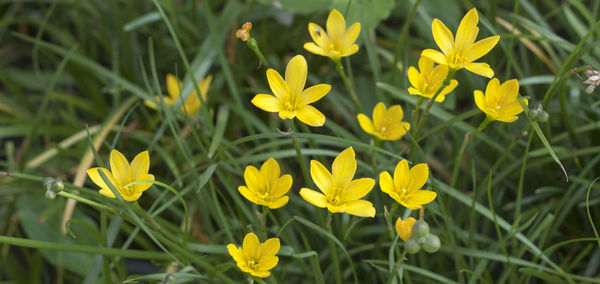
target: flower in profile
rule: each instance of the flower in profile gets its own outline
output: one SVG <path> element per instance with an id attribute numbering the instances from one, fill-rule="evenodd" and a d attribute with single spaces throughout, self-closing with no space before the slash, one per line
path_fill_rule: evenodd
<path id="1" fill-rule="evenodd" d="M 379 182 L 382 191 L 386 193 L 402 205 L 411 210 L 415 210 L 432 201 L 436 198 L 437 194 L 435 192 L 421 189 L 425 184 L 428 178 L 429 172 L 427 164 L 423 163 L 415 165 L 411 170 L 406 160 L 402 160 L 396 166 L 393 179 L 387 171 L 381 172 Z"/>
<path id="2" fill-rule="evenodd" d="M 172 74 L 168 74 L 166 80 L 167 90 L 168 96 L 163 97 L 164 102 L 167 106 L 172 107 L 177 104 L 181 97 L 180 94 L 180 90 L 182 82 Z M 179 110 L 181 114 L 195 115 L 200 110 L 201 102 L 195 91 L 189 94 L 186 100 L 181 106 Z M 210 75 L 198 82 L 198 89 L 199 89 L 203 99 L 206 103 L 208 90 L 212 80 L 212 76 Z M 146 100 L 145 103 L 150 108 L 156 109 L 156 104 L 150 100 Z M 156 101 L 160 101 L 160 97 L 155 96 Z"/>
<path id="3" fill-rule="evenodd" d="M 327 31 L 323 30 L 319 25 L 311 22 L 308 27 L 310 35 L 314 42 L 309 42 L 304 44 L 304 48 L 308 51 L 315 54 L 328 57 L 335 61 L 339 60 L 342 57 L 349 56 L 357 52 L 359 48 L 355 42 L 360 32 L 360 23 L 353 23 L 347 30 L 345 20 L 342 14 L 338 11 L 334 9 L 329 15 L 326 23 Z"/>
<path id="4" fill-rule="evenodd" d="M 142 182 L 131 185 L 131 183 L 142 181 L 154 181 L 154 175 L 148 174 L 149 166 L 149 156 L 148 151 L 142 152 L 135 156 L 131 165 L 123 154 L 116 150 L 112 150 L 110 157 L 110 170 L 100 167 L 91 168 L 87 172 L 92 181 L 101 188 L 99 193 L 111 198 L 116 198 L 116 197 L 100 175 L 99 171 L 103 172 L 125 201 L 136 201 L 142 194 L 146 190 L 153 184 L 150 182 Z"/>
<path id="5" fill-rule="evenodd" d="M 434 61 L 426 57 L 420 57 L 418 64 L 419 65 L 420 73 L 415 67 L 411 66 L 408 71 L 408 78 L 412 86 L 408 88 L 408 92 L 413 95 L 419 95 L 428 98 L 432 98 L 439 90 L 447 76 L 449 70 L 447 65 L 438 65 L 434 67 Z M 458 84 L 457 80 L 452 79 L 449 84 L 449 85 L 444 88 L 435 99 L 436 102 L 443 102 L 446 95 L 455 89 Z"/>
<path id="6" fill-rule="evenodd" d="M 314 205 L 321 208 L 326 208 L 333 213 L 346 213 L 362 217 L 374 217 L 376 211 L 371 202 L 360 199 L 370 192 L 376 182 L 370 178 L 364 178 L 353 180 L 357 166 L 355 158 L 355 152 L 351 146 L 340 153 L 335 159 L 332 166 L 332 174 L 319 162 L 315 160 L 311 160 L 311 166 L 310 170 L 312 179 L 322 193 L 306 188 L 301 189 L 300 194 L 305 200 Z"/>
<path id="7" fill-rule="evenodd" d="M 252 99 L 252 103 L 256 106 L 268 112 L 278 112 L 281 119 L 292 119 L 296 117 L 301 121 L 311 126 L 322 126 L 325 121 L 325 116 L 318 110 L 310 104 L 320 99 L 330 91 L 331 86 L 327 84 L 320 84 L 304 89 L 307 76 L 307 63 L 305 59 L 302 55 L 297 55 L 288 62 L 285 73 L 285 81 L 278 72 L 273 69 L 267 69 L 267 80 L 274 95 L 264 94 L 258 94 Z"/>
<path id="8" fill-rule="evenodd" d="M 485 96 L 482 91 L 478 90 L 474 91 L 474 97 L 477 107 L 485 113 L 489 120 L 496 120 L 504 122 L 514 122 L 519 118 L 516 116 L 524 110 L 517 98 L 519 89 L 519 85 L 516 79 L 509 80 L 501 84 L 496 77 L 489 82 L 485 91 Z M 528 100 L 524 99 L 525 104 L 528 105 Z"/>
<path id="9" fill-rule="evenodd" d="M 280 177 L 280 168 L 277 162 L 274 158 L 270 158 L 261 166 L 260 170 L 253 166 L 247 166 L 243 175 L 247 186 L 239 186 L 238 189 L 241 194 L 250 201 L 260 205 L 267 206 L 271 209 L 276 209 L 282 207 L 287 204 L 289 197 L 285 195 L 290 189 L 293 181 L 291 176 L 287 174 Z"/>
<path id="10" fill-rule="evenodd" d="M 373 111 L 373 120 L 369 119 L 365 114 L 358 114 L 357 118 L 362 129 L 369 134 L 373 135 L 382 140 L 399 140 L 410 128 L 410 123 L 402 121 L 403 117 L 403 111 L 400 105 L 395 105 L 386 110 L 385 104 L 380 102 L 375 107 Z"/>
<path id="11" fill-rule="evenodd" d="M 439 64 L 448 65 L 450 69 L 455 71 L 464 68 L 472 72 L 489 78 L 493 77 L 494 72 L 487 63 L 473 62 L 489 52 L 497 43 L 500 37 L 496 35 L 474 42 L 480 29 L 477 27 L 478 21 L 477 9 L 473 8 L 462 19 L 457 31 L 455 40 L 451 31 L 438 19 L 434 19 L 432 25 L 432 31 L 434 39 L 436 43 L 442 52 L 431 49 L 427 49 L 422 52 L 422 56 L 427 57 Z"/>
<path id="12" fill-rule="evenodd" d="M 412 235 L 412 228 L 416 221 L 417 220 L 412 217 L 408 217 L 407 219 L 403 220 L 400 218 L 398 218 L 395 224 L 395 227 L 398 234 L 400 238 L 404 241 L 408 240 Z"/>
<path id="13" fill-rule="evenodd" d="M 236 247 L 236 245 L 232 243 L 228 244 L 227 247 L 229 253 L 236 262 L 238 267 L 244 272 L 251 274 L 253 276 L 264 278 L 270 275 L 270 270 L 276 266 L 278 262 L 278 258 L 276 255 L 280 248 L 280 242 L 279 238 L 271 238 L 260 244 L 258 237 L 253 233 L 248 233 L 245 237 L 243 241 L 242 247 Z"/>

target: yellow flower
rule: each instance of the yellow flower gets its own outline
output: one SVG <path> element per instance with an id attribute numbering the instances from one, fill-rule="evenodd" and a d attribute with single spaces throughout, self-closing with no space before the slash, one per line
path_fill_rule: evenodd
<path id="1" fill-rule="evenodd" d="M 267 206 L 271 209 L 276 209 L 282 207 L 287 204 L 289 197 L 285 195 L 290 189 L 292 184 L 292 177 L 287 174 L 280 177 L 280 169 L 276 159 L 270 158 L 261 166 L 260 171 L 254 166 L 247 166 L 244 173 L 244 178 L 247 186 L 239 186 L 238 189 L 241 194 L 250 201 L 260 205 Z"/>
<path id="2" fill-rule="evenodd" d="M 517 98 L 519 87 L 518 81 L 515 79 L 509 80 L 500 85 L 499 80 L 495 78 L 488 83 L 484 96 L 482 91 L 478 90 L 474 91 L 474 97 L 477 107 L 484 112 L 490 120 L 496 120 L 504 122 L 513 122 L 518 119 L 517 115 L 523 111 L 523 109 Z M 526 105 L 528 104 L 528 100 L 524 99 Z"/>
<path id="3" fill-rule="evenodd" d="M 393 179 L 387 171 L 382 172 L 380 175 L 380 186 L 382 191 L 388 194 L 399 203 L 411 210 L 415 210 L 432 201 L 436 198 L 437 194 L 435 192 L 426 190 L 420 190 L 425 184 L 428 178 L 429 173 L 427 164 L 423 163 L 415 165 L 410 171 L 407 160 L 402 160 L 396 166 Z"/>
<path id="4" fill-rule="evenodd" d="M 150 182 L 139 183 L 132 185 L 128 185 L 138 181 L 154 181 L 154 175 L 148 174 L 149 166 L 149 156 L 148 151 L 142 152 L 135 156 L 130 165 L 123 154 L 116 150 L 112 150 L 110 157 L 110 170 L 100 167 L 91 168 L 87 172 L 92 181 L 101 188 L 99 193 L 111 198 L 116 198 L 116 197 L 102 178 L 99 172 L 101 170 L 117 190 L 124 200 L 129 201 L 136 201 L 144 191 L 148 189 L 153 184 Z"/>
<path id="5" fill-rule="evenodd" d="M 400 218 L 398 218 L 395 224 L 395 227 L 398 234 L 400 238 L 404 241 L 408 240 L 412 235 L 412 228 L 416 221 L 417 220 L 412 217 L 408 217 L 407 219 L 403 220 Z"/>
<path id="6" fill-rule="evenodd" d="M 277 238 L 271 238 L 260 244 L 258 237 L 253 233 L 248 233 L 244 238 L 242 247 L 237 247 L 232 243 L 227 245 L 228 252 L 236 262 L 238 267 L 244 272 L 249 273 L 253 276 L 264 278 L 270 275 L 269 271 L 276 266 L 278 262 L 278 257 L 276 255 L 280 248 L 280 240 Z"/>
<path id="7" fill-rule="evenodd" d="M 424 97 L 431 98 L 436 94 L 446 78 L 449 70 L 447 65 L 439 65 L 434 68 L 434 62 L 430 59 L 426 57 L 420 57 L 418 64 L 419 65 L 420 73 L 415 67 L 411 66 L 408 71 L 408 78 L 413 87 L 408 88 L 408 92 L 413 95 L 419 95 Z M 455 89 L 458 84 L 457 80 L 452 79 L 449 84 L 439 94 L 436 98 L 435 102 L 443 102 L 445 99 L 445 95 Z"/>
<path id="8" fill-rule="evenodd" d="M 479 31 L 477 10 L 473 8 L 462 19 L 456 34 L 455 40 L 452 33 L 439 19 L 434 19 L 432 25 L 432 31 L 434 39 L 436 43 L 442 52 L 431 49 L 427 49 L 422 52 L 422 56 L 427 57 L 439 64 L 448 65 L 450 69 L 457 70 L 464 68 L 472 72 L 489 78 L 493 77 L 494 72 L 488 64 L 473 62 L 488 53 L 497 43 L 500 37 L 496 36 L 489 37 L 476 42 L 475 41 Z"/>
<path id="9" fill-rule="evenodd" d="M 376 211 L 371 202 L 360 199 L 370 192 L 375 183 L 374 179 L 368 178 L 364 178 L 353 180 L 357 166 L 355 158 L 355 152 L 351 146 L 340 153 L 333 162 L 331 174 L 319 161 L 311 160 L 311 176 L 314 182 L 322 193 L 306 188 L 301 189 L 300 194 L 305 200 L 314 205 L 321 208 L 327 207 L 330 212 L 335 213 L 346 213 L 362 217 L 374 217 Z"/>
<path id="10" fill-rule="evenodd" d="M 174 106 L 180 99 L 180 90 L 182 82 L 172 74 L 168 74 L 166 80 L 168 96 L 164 96 L 163 99 L 165 104 L 170 107 Z M 201 106 L 201 102 L 197 95 L 197 94 L 194 90 L 187 98 L 184 104 L 182 104 L 179 110 L 181 114 L 188 114 L 192 116 L 196 114 L 199 110 Z M 203 99 L 206 103 L 207 98 L 207 94 L 212 80 L 212 76 L 210 75 L 198 82 L 198 88 L 200 91 Z M 145 103 L 150 108 L 156 109 L 156 104 L 150 100 L 146 100 Z M 160 101 L 160 97 L 155 96 L 156 101 Z"/>
<path id="11" fill-rule="evenodd" d="M 285 73 L 285 81 L 278 72 L 273 69 L 268 69 L 266 74 L 271 89 L 274 95 L 262 94 L 258 94 L 252 99 L 252 103 L 256 106 L 268 112 L 278 112 L 281 119 L 292 119 L 296 117 L 301 121 L 311 126 L 322 126 L 325 121 L 325 116 L 318 110 L 309 104 L 319 100 L 329 92 L 331 86 L 327 84 L 320 84 L 304 89 L 307 76 L 307 64 L 305 58 L 301 55 L 297 55 L 288 62 Z"/>
<path id="12" fill-rule="evenodd" d="M 341 13 L 334 9 L 329 15 L 326 23 L 327 31 L 323 30 L 319 25 L 311 22 L 308 26 L 309 32 L 314 42 L 309 42 L 304 44 L 304 48 L 311 53 L 328 57 L 334 60 L 339 60 L 340 57 L 350 56 L 358 51 L 359 47 L 355 42 L 360 32 L 360 23 L 353 23 L 347 30 L 345 19 Z"/>
<path id="13" fill-rule="evenodd" d="M 380 102 L 375 107 L 373 111 L 373 120 L 370 119 L 362 113 L 357 115 L 357 118 L 362 129 L 366 132 L 377 137 L 378 138 L 384 140 L 399 140 L 410 128 L 410 123 L 402 121 L 403 117 L 403 111 L 400 105 L 395 105 L 386 110 L 385 104 Z"/>

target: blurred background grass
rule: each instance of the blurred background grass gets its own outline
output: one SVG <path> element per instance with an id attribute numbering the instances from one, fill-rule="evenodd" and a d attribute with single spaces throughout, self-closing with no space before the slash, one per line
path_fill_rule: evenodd
<path id="1" fill-rule="evenodd" d="M 449 180 L 465 133 L 474 129 L 485 118 L 473 102 L 472 90 L 483 90 L 489 80 L 463 71 L 456 74 L 459 85 L 443 104 L 435 105 L 419 142 L 424 155 L 414 154 L 412 162 L 429 162 L 432 174 L 427 188 L 437 191 L 438 199 L 427 207 L 426 217 L 443 244 L 440 253 L 409 255 L 399 276 L 407 283 L 599 283 L 600 241 L 591 226 L 600 220 L 600 197 L 591 181 L 600 175 L 598 91 L 586 95 L 583 80 L 568 71 L 587 64 L 598 69 L 598 16 L 600 1 L 394 1 L 390 0 L 222 1 L 30 1 L 8 0 L 0 2 L 0 138 L 3 175 L 0 179 L 0 280 L 6 283 L 111 283 L 119 281 L 161 281 L 169 271 L 179 282 L 239 282 L 245 279 L 225 250 L 226 243 L 240 243 L 246 232 L 261 230 L 256 207 L 236 192 L 246 165 L 258 165 L 273 156 L 294 179 L 289 205 L 274 211 L 268 222 L 269 237 L 280 236 L 283 247 L 269 283 L 333 283 L 334 268 L 325 239 L 339 239 L 338 253 L 345 281 L 365 283 L 397 283 L 393 245 L 400 245 L 388 236 L 384 213 L 393 203 L 376 186 L 367 198 L 374 202 L 378 214 L 374 219 L 335 215 L 332 236 L 318 226 L 325 215 L 300 198 L 296 192 L 311 181 L 303 180 L 291 139 L 276 130 L 288 131 L 287 122 L 254 107 L 249 101 L 256 93 L 270 93 L 265 76 L 266 69 L 234 33 L 246 20 L 253 23 L 252 33 L 272 67 L 282 73 L 289 58 L 302 53 L 309 63 L 308 85 L 331 83 L 334 89 L 316 105 L 328 118 L 323 128 L 301 127 L 294 135 L 301 143 L 305 157 L 318 159 L 328 165 L 341 150 L 352 145 L 357 152 L 359 177 L 377 177 L 381 170 L 391 171 L 402 157 L 408 157 L 409 137 L 374 148 L 358 125 L 351 102 L 331 60 L 307 53 L 302 47 L 310 38 L 306 27 L 310 21 L 324 26 L 328 12 L 335 7 L 345 15 L 348 23 L 361 21 L 360 51 L 344 62 L 368 115 L 377 101 L 402 105 L 407 120 L 418 98 L 408 94 L 407 66 L 415 65 L 423 48 L 436 48 L 431 33 L 432 18 L 439 18 L 454 32 L 466 11 L 475 6 L 479 12 L 480 38 L 500 34 L 500 43 L 481 60 L 490 64 L 501 81 L 517 78 L 531 106 L 540 102 L 551 117 L 537 132 L 523 113 L 515 124 L 494 123 L 469 144 L 456 181 Z M 180 239 L 186 215 L 191 224 L 185 253 L 138 227 L 119 202 L 100 196 L 91 181 L 75 182 L 85 166 L 105 164 L 112 148 L 121 150 L 130 159 L 143 149 L 151 152 L 151 173 L 183 194 L 189 210 L 187 216 L 178 198 L 158 185 L 146 192 L 139 202 L 167 232 L 153 232 L 170 240 Z M 191 119 L 169 109 L 158 111 L 145 107 L 142 101 L 164 91 L 168 72 L 184 79 L 183 93 L 193 88 L 190 73 L 197 79 L 213 74 L 206 111 Z M 50 201 L 44 198 L 43 177 L 63 179 L 68 193 L 78 190 L 81 196 L 124 211 L 124 216 L 78 203 L 65 236 L 60 226 L 68 199 L 60 196 Z M 82 159 L 94 141 L 100 145 L 94 161 Z M 568 181 L 549 153 L 554 152 L 568 172 Z M 180 266 L 170 266 L 174 260 L 159 244 L 181 261 Z M 542 131 L 552 148 L 545 147 L 540 138 Z M 401 210 L 393 218 L 410 214 Z"/>

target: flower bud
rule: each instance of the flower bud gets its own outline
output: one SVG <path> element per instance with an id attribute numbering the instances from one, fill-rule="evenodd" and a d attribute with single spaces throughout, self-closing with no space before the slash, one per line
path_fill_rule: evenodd
<path id="1" fill-rule="evenodd" d="M 540 114 L 540 112 L 537 108 L 533 108 L 529 110 L 528 115 L 530 118 L 534 120 L 537 119 Z"/>
<path id="2" fill-rule="evenodd" d="M 416 219 L 410 217 L 404 220 L 400 218 L 397 219 L 395 226 L 397 232 L 400 238 L 404 241 L 408 240 L 412 235 L 412 230 L 414 225 L 416 221 Z"/>
<path id="3" fill-rule="evenodd" d="M 427 223 L 423 220 L 418 220 L 414 225 L 412 229 L 413 235 L 417 238 L 422 238 L 428 235 L 429 233 L 429 227 Z"/>
<path id="4" fill-rule="evenodd" d="M 415 254 L 419 252 L 421 248 L 416 238 L 412 237 L 405 241 L 404 245 L 407 252 L 407 253 L 411 254 Z"/>
<path id="5" fill-rule="evenodd" d="M 540 122 L 544 122 L 548 121 L 549 118 L 549 114 L 545 111 L 542 110 L 539 115 L 538 118 L 538 119 Z"/>
<path id="6" fill-rule="evenodd" d="M 424 250 L 429 253 L 433 253 L 438 251 L 440 249 L 441 245 L 441 244 L 440 240 L 438 236 L 434 234 L 428 234 L 428 235 L 420 239 L 419 242 Z"/>
<path id="7" fill-rule="evenodd" d="M 50 189 L 49 189 L 45 191 L 45 198 L 51 200 L 55 199 L 56 195 L 56 192 L 54 190 Z"/>

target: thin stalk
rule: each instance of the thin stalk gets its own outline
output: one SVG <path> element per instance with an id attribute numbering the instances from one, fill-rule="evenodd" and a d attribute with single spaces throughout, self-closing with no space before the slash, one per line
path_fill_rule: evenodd
<path id="1" fill-rule="evenodd" d="M 390 274 L 390 277 L 387 282 L 389 284 L 391 284 L 397 273 L 402 267 L 402 265 L 404 261 L 404 257 L 406 256 L 407 252 L 408 251 L 404 250 L 403 251 L 399 256 L 395 264 L 394 263 L 394 268 Z"/>
<path id="2" fill-rule="evenodd" d="M 486 128 L 488 124 L 494 121 L 487 116 L 486 116 L 485 120 L 481 123 L 477 129 L 471 133 L 466 133 L 462 144 L 456 157 L 451 177 L 450 183 L 450 187 L 454 188 L 457 179 L 460 166 L 465 151 L 468 143 L 479 133 Z"/>
<path id="3" fill-rule="evenodd" d="M 268 235 L 267 236 L 267 231 L 266 227 L 267 217 L 269 212 L 269 208 L 266 206 L 262 206 L 262 210 L 261 223 L 261 230 L 263 239 L 266 239 Z"/>
<path id="4" fill-rule="evenodd" d="M 328 243 L 331 255 L 331 259 L 333 263 L 334 267 L 334 268 L 336 283 L 339 284 L 343 283 L 342 279 L 343 281 L 341 270 L 339 263 L 339 258 L 338 258 L 336 245 L 333 240 L 328 238 Z M 332 217 L 332 213 L 328 210 L 326 221 L 324 225 L 324 228 L 333 235 L 333 231 L 331 227 Z"/>
<path id="5" fill-rule="evenodd" d="M 457 70 L 450 70 L 447 75 L 446 79 L 445 79 L 440 87 L 437 91 L 432 98 L 429 99 L 427 104 L 424 110 L 421 115 L 416 129 L 415 129 L 414 135 L 415 140 L 418 140 L 419 134 L 423 125 L 427 118 L 430 110 L 434 103 L 436 99 L 440 94 L 450 83 L 453 76 L 456 71 Z"/>
<path id="6" fill-rule="evenodd" d="M 294 135 L 295 128 L 294 125 L 294 120 L 290 118 L 290 131 L 291 135 L 290 136 L 292 139 L 293 143 L 297 156 L 305 182 L 307 182 L 311 188 L 312 187 L 313 187 L 312 181 L 309 174 L 307 166 L 304 159 L 298 142 L 296 137 Z"/>
<path id="7" fill-rule="evenodd" d="M 345 73 L 344 68 L 342 64 L 340 59 L 334 60 L 334 61 L 336 65 L 336 68 L 342 78 L 343 82 L 353 101 L 355 106 L 355 111 L 358 113 L 364 113 L 364 111 L 356 94 Z"/>
<path id="8" fill-rule="evenodd" d="M 270 68 L 270 65 L 264 56 L 261 51 L 255 38 L 251 37 L 250 38 L 246 43 L 249 48 L 253 51 L 260 61 L 265 67 Z"/>
<path id="9" fill-rule="evenodd" d="M 412 113 L 412 115 L 411 124 L 415 125 L 417 122 L 417 116 L 423 102 L 425 98 L 425 97 L 420 96 L 414 109 Z"/>

